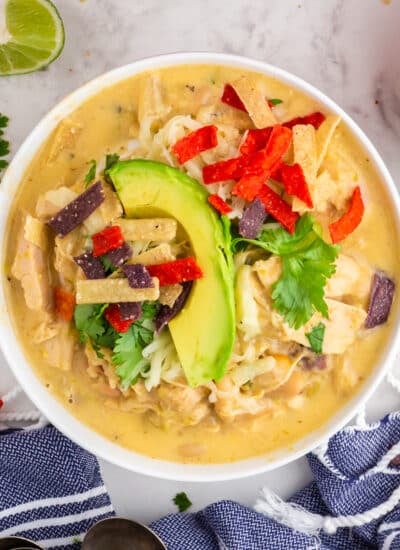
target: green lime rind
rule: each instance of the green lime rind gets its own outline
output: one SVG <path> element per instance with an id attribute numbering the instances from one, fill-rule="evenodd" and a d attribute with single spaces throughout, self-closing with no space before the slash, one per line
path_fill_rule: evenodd
<path id="1" fill-rule="evenodd" d="M 8 41 L 0 45 L 0 76 L 14 75 L 28 73 L 42 69 L 54 61 L 62 52 L 65 40 L 65 34 L 62 20 L 57 9 L 50 0 L 8 0 L 5 7 L 5 21 L 7 32 L 10 37 Z"/>

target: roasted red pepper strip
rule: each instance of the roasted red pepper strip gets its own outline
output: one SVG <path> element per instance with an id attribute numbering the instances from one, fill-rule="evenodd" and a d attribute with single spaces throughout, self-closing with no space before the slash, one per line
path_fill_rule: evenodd
<path id="1" fill-rule="evenodd" d="M 123 235 L 119 226 L 109 226 L 103 230 L 93 235 L 92 234 L 93 250 L 93 256 L 98 257 L 103 255 L 110 251 L 114 250 L 118 248 L 124 243 L 124 239 Z"/>
<path id="2" fill-rule="evenodd" d="M 290 233 L 294 233 L 296 223 L 299 217 L 298 213 L 293 211 L 288 203 L 287 203 L 274 191 L 266 185 L 264 185 L 258 195 L 263 204 L 266 211 L 271 215 Z"/>
<path id="3" fill-rule="evenodd" d="M 320 125 L 324 122 L 326 118 L 324 114 L 320 112 L 315 112 L 310 114 L 303 117 L 297 117 L 287 122 L 283 123 L 283 127 L 284 126 L 291 129 L 296 125 L 302 124 L 305 125 L 310 124 L 316 129 L 318 129 Z"/>
<path id="4" fill-rule="evenodd" d="M 218 142 L 217 133 L 217 127 L 213 125 L 208 125 L 190 133 L 176 142 L 172 147 L 172 150 L 180 164 L 184 163 L 198 155 L 202 152 L 217 146 Z"/>
<path id="5" fill-rule="evenodd" d="M 120 309 L 118 304 L 111 304 L 104 310 L 104 315 L 107 320 L 112 327 L 119 333 L 126 333 L 135 320 L 129 319 L 126 320 L 122 319 Z"/>
<path id="6" fill-rule="evenodd" d="M 75 304 L 75 296 L 61 287 L 56 287 L 54 290 L 54 297 L 55 311 L 57 316 L 61 319 L 68 322 L 72 320 L 74 312 Z"/>
<path id="7" fill-rule="evenodd" d="M 152 277 L 158 277 L 160 286 L 164 286 L 198 279 L 203 277 L 203 273 L 201 269 L 197 264 L 194 257 L 186 257 L 188 258 L 179 259 L 174 261 L 161 264 L 145 266 Z"/>
<path id="8" fill-rule="evenodd" d="M 0 399 L 0 409 L 3 407 L 4 403 L 2 399 Z"/>
<path id="9" fill-rule="evenodd" d="M 247 112 L 247 110 L 234 88 L 230 84 L 226 84 L 224 88 L 223 94 L 221 97 L 221 101 L 226 104 L 242 111 Z"/>
<path id="10" fill-rule="evenodd" d="M 313 208 L 313 202 L 302 168 L 298 163 L 292 165 L 282 164 L 279 171 L 280 178 L 285 188 L 287 194 L 297 197 L 305 203 L 308 207 Z"/>
<path id="11" fill-rule="evenodd" d="M 240 152 L 243 154 L 249 154 L 264 148 L 266 146 L 269 139 L 272 131 L 272 127 L 260 129 L 248 129 L 246 137 L 240 148 Z"/>
<path id="12" fill-rule="evenodd" d="M 361 193 L 361 189 L 358 185 L 354 190 L 350 200 L 349 208 L 342 217 L 329 225 L 329 230 L 331 237 L 333 243 L 337 243 L 343 240 L 354 231 L 361 222 L 364 212 L 364 205 Z"/>
<path id="13" fill-rule="evenodd" d="M 203 180 L 205 184 L 209 184 L 238 178 L 238 172 L 240 164 L 242 157 L 238 157 L 211 164 L 213 165 L 204 166 L 203 171 Z"/>
<path id="14" fill-rule="evenodd" d="M 215 194 L 210 194 L 207 198 L 208 202 L 220 213 L 223 215 L 231 212 L 233 210 L 232 209 L 229 204 L 226 203 L 222 198 Z"/>
<path id="15" fill-rule="evenodd" d="M 232 194 L 240 197 L 250 202 L 254 200 L 258 195 L 264 185 L 266 181 L 266 178 L 262 176 L 244 176 L 236 183 L 232 190 Z"/>
<path id="16" fill-rule="evenodd" d="M 234 179 L 239 179 L 245 176 L 258 176 L 266 181 L 276 170 L 282 162 L 282 158 L 287 151 L 291 143 L 292 135 L 291 130 L 280 125 L 276 125 L 272 129 L 266 146 L 262 149 L 251 154 L 241 156 L 216 163 L 203 168 L 203 182 L 207 184 Z"/>

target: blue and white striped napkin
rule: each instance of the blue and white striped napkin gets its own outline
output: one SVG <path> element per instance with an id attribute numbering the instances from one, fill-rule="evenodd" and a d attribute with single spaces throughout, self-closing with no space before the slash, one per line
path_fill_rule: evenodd
<path id="1" fill-rule="evenodd" d="M 18 535 L 33 540 L 45 548 L 54 548 L 77 549 L 87 531 L 96 521 L 114 515 L 114 510 L 100 474 L 99 466 L 96 458 L 76 445 L 50 425 L 44 428 L 31 430 L 10 430 L 0 432 L 0 536 Z"/>

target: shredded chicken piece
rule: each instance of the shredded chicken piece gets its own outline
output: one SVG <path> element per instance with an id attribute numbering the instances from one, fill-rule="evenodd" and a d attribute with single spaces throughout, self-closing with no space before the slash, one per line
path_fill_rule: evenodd
<path id="1" fill-rule="evenodd" d="M 332 277 L 327 281 L 325 289 L 325 297 L 332 298 L 342 300 L 348 299 L 352 305 L 360 305 L 367 309 L 371 288 L 371 283 L 374 272 L 370 265 L 366 262 L 346 254 L 340 254 L 336 261 L 336 271 Z"/>
<path id="2" fill-rule="evenodd" d="M 68 187 L 62 186 L 57 189 L 51 190 L 40 196 L 36 205 L 36 214 L 42 221 L 47 221 L 63 208 L 77 197 L 77 193 Z"/>
<path id="3" fill-rule="evenodd" d="M 110 349 L 106 348 L 101 348 L 102 358 L 98 356 L 90 343 L 86 343 L 85 348 L 85 352 L 88 362 L 88 367 L 87 371 L 90 377 L 97 378 L 101 372 L 104 374 L 110 388 L 115 389 L 119 388 L 119 378 L 115 371 L 115 369 L 111 362 L 111 357 L 112 353 Z"/>
<path id="4" fill-rule="evenodd" d="M 52 290 L 50 284 L 50 277 L 47 264 L 45 252 L 35 244 L 26 240 L 24 234 L 24 230 L 22 230 L 18 239 L 15 256 L 11 271 L 12 275 L 21 282 L 24 293 L 26 303 L 29 308 L 35 310 L 47 310 L 51 308 L 52 304 Z"/>
<path id="5" fill-rule="evenodd" d="M 229 422 L 234 421 L 236 417 L 248 414 L 254 415 L 259 414 L 273 408 L 273 403 L 271 399 L 263 396 L 262 392 L 255 396 L 251 392 L 247 393 L 241 391 L 241 387 L 234 383 L 233 379 L 227 374 L 222 380 L 216 383 L 216 402 L 214 406 L 216 414 L 224 421 Z"/>
<path id="6" fill-rule="evenodd" d="M 58 327 L 58 332 L 54 337 L 47 339 L 41 343 L 40 350 L 44 361 L 52 367 L 67 371 L 72 369 L 75 341 L 75 335 L 72 328 L 69 323 L 63 322 L 59 322 Z"/>
<path id="7" fill-rule="evenodd" d="M 180 386 L 162 383 L 157 390 L 159 401 L 162 412 L 162 416 L 168 421 L 182 422 L 186 425 L 196 425 L 201 421 L 209 414 L 210 410 L 207 400 L 208 392 L 206 388 L 202 387 L 193 388 L 189 386 Z"/>

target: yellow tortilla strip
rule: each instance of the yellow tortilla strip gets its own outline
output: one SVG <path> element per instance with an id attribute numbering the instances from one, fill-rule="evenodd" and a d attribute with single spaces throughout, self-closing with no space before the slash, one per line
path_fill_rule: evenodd
<path id="1" fill-rule="evenodd" d="M 152 218 L 150 219 L 119 219 L 118 224 L 121 228 L 124 238 L 128 241 L 144 240 L 151 241 L 169 241 L 176 237 L 177 224 L 176 220 L 168 218 Z"/>
<path id="2" fill-rule="evenodd" d="M 24 229 L 24 236 L 26 240 L 38 246 L 41 250 L 45 250 L 47 247 L 48 239 L 47 230 L 47 226 L 41 221 L 27 214 Z"/>
<path id="3" fill-rule="evenodd" d="M 341 120 L 339 116 L 335 115 L 328 115 L 325 120 L 316 132 L 317 154 L 317 171 L 318 171 L 325 157 L 330 143 L 334 133 L 337 127 Z"/>
<path id="4" fill-rule="evenodd" d="M 317 165 L 317 150 L 316 133 L 314 127 L 311 125 L 295 125 L 293 128 L 293 145 L 294 163 L 298 163 L 302 169 L 310 191 L 311 196 L 314 201 L 316 183 Z M 293 210 L 302 213 L 311 209 L 302 201 L 294 196 L 292 206 Z"/>
<path id="5" fill-rule="evenodd" d="M 162 305 L 166 305 L 172 307 L 177 299 L 180 295 L 183 289 L 183 287 L 179 284 L 173 284 L 171 285 L 167 285 L 160 288 L 160 293 L 159 300 Z"/>
<path id="6" fill-rule="evenodd" d="M 142 253 L 131 258 L 128 263 L 132 264 L 155 265 L 168 262 L 175 260 L 175 256 L 172 253 L 170 245 L 166 243 L 161 243 L 161 244 Z"/>
<path id="7" fill-rule="evenodd" d="M 152 301 L 158 299 L 159 295 L 159 283 L 157 278 L 152 278 L 154 287 L 141 289 L 131 288 L 127 278 L 116 278 L 114 279 L 78 280 L 76 284 L 76 300 L 77 304 L 115 303 L 122 302 L 140 302 L 146 300 Z"/>
<path id="8" fill-rule="evenodd" d="M 243 76 L 231 84 L 243 103 L 248 113 L 256 128 L 265 128 L 277 124 L 277 121 L 269 106 L 266 98 L 263 92 L 251 78 L 247 76 Z"/>

